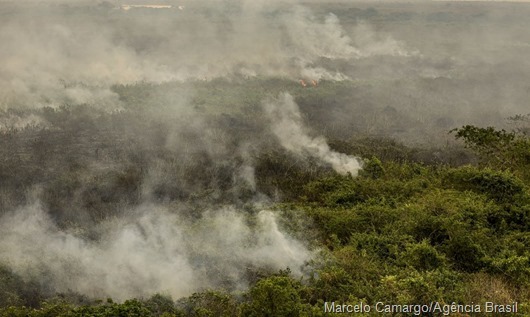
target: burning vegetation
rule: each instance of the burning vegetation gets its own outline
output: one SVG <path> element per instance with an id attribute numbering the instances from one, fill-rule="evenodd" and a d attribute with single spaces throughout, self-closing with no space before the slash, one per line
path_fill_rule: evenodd
<path id="1" fill-rule="evenodd" d="M 131 1 L 123 4 L 26 0 L 19 2 L 0 1 L 0 43 L 0 183 L 0 316 L 325 316 L 325 307 L 373 307 L 382 302 L 405 306 L 421 303 L 515 307 L 525 315 L 530 307 L 530 150 L 528 109 L 530 66 L 524 57 L 529 54 L 528 4 L 456 2 L 369 3 L 274 1 L 170 1 L 150 4 Z"/>

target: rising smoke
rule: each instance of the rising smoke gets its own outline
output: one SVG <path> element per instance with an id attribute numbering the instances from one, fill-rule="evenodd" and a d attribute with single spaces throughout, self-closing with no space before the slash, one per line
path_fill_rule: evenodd
<path id="1" fill-rule="evenodd" d="M 0 228 L 1 241 L 0 250 L 0 263 L 9 266 L 16 273 L 27 279 L 37 281 L 46 288 L 58 292 L 75 292 L 92 297 L 110 296 L 117 299 L 124 299 L 136 296 L 147 296 L 159 292 L 178 298 L 206 288 L 216 288 L 241 289 L 246 287 L 247 280 L 245 275 L 250 269 L 263 268 L 275 271 L 289 267 L 295 275 L 300 275 L 312 253 L 300 242 L 293 239 L 279 229 L 275 214 L 264 209 L 254 216 L 244 214 L 230 207 L 205 212 L 199 221 L 187 220 L 164 207 L 150 204 L 140 206 L 130 211 L 129 216 L 100 223 L 95 230 L 101 232 L 96 241 L 88 239 L 74 229 L 66 231 L 58 228 L 38 202 L 4 215 Z"/>
<path id="2" fill-rule="evenodd" d="M 51 293 L 73 291 L 93 297 L 110 296 L 120 299 L 166 292 L 177 298 L 205 288 L 243 289 L 249 281 L 246 271 L 289 269 L 300 276 L 314 253 L 310 246 L 280 225 L 281 219 L 266 207 L 274 199 L 259 192 L 256 157 L 264 143 L 263 136 L 273 136 L 278 145 L 301 158 L 314 158 L 339 174 L 355 176 L 361 167 L 360 159 L 333 151 L 325 139 L 329 136 L 314 128 L 303 115 L 313 106 L 313 120 L 336 128 L 341 139 L 360 133 L 379 136 L 378 124 L 385 123 L 384 132 L 408 142 L 436 127 L 444 129 L 460 120 L 500 118 L 526 107 L 530 91 L 527 86 L 528 63 L 517 57 L 528 56 L 528 26 L 492 14 L 463 16 L 463 21 L 478 19 L 485 28 L 435 29 L 436 21 L 446 18 L 412 7 L 412 15 L 339 6 L 316 10 L 309 0 L 304 6 L 298 1 L 188 1 L 183 10 L 121 9 L 110 4 L 51 1 L 0 1 L 0 111 L 0 140 L 11 148 L 2 153 L 2 171 L 1 188 L 0 263 L 27 280 L 36 281 Z M 242 92 L 238 98 L 256 103 L 235 109 L 201 109 L 204 99 L 196 86 L 207 87 L 208 102 L 231 106 L 237 102 L 221 100 L 223 83 L 255 79 L 261 85 L 271 78 L 292 87 L 270 91 L 268 87 L 259 90 L 261 104 Z M 23 202 L 21 191 L 42 186 L 43 193 Z M 381 21 L 408 21 L 415 18 L 432 29 L 418 31 L 413 24 Z M 261 121 L 244 120 L 247 111 L 255 111 Z M 315 81 L 315 87 L 300 88 L 298 80 Z M 61 124 L 69 114 L 76 119 L 66 127 Z M 212 120 L 216 114 L 224 120 Z"/>
<path id="3" fill-rule="evenodd" d="M 123 11 L 117 8 L 72 6 L 38 6 L 3 4 L 13 11 L 11 16 L 0 21 L 0 40 L 3 48 L 0 52 L 0 103 L 3 108 L 18 106 L 35 107 L 86 103 L 109 110 L 120 109 L 121 103 L 117 94 L 110 89 L 113 84 L 133 84 L 139 82 L 159 83 L 168 81 L 209 80 L 220 77 L 243 76 L 249 77 L 262 76 L 289 77 L 296 81 L 300 78 L 342 80 L 349 76 L 317 64 L 319 59 L 338 60 L 353 60 L 373 55 L 400 55 L 407 54 L 401 43 L 388 38 L 378 39 L 361 24 L 357 43 L 347 34 L 334 14 L 330 13 L 322 19 L 303 6 L 283 7 L 273 3 L 245 1 L 241 3 L 220 2 L 208 4 L 208 8 L 190 5 L 186 10 L 169 10 L 157 13 L 156 19 L 142 10 Z"/>
<path id="4" fill-rule="evenodd" d="M 262 104 L 270 122 L 272 131 L 279 140 L 280 144 L 288 150 L 302 156 L 311 156 L 317 158 L 323 162 L 328 163 L 337 173 L 345 175 L 349 173 L 355 177 L 361 168 L 361 162 L 359 158 L 354 157 L 331 150 L 324 137 L 310 137 L 303 124 L 302 117 L 299 109 L 292 96 L 288 93 L 284 93 L 279 95 L 277 99 L 268 100 Z"/>

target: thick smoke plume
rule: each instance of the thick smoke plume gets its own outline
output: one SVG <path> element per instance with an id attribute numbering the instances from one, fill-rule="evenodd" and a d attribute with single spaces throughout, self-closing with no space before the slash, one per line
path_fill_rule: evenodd
<path id="1" fill-rule="evenodd" d="M 319 159 L 323 162 L 330 164 L 333 169 L 337 172 L 344 175 L 348 173 L 355 176 L 361 168 L 361 161 L 357 158 L 331 150 L 324 137 L 310 137 L 303 123 L 302 116 L 299 109 L 292 96 L 288 93 L 282 93 L 275 99 L 269 100 L 263 103 L 264 109 L 270 121 L 272 130 L 280 142 L 282 146 L 288 150 L 300 155 L 309 155 Z"/>
<path id="2" fill-rule="evenodd" d="M 177 298 L 205 288 L 219 287 L 242 288 L 246 286 L 245 272 L 258 267 L 274 270 L 289 268 L 296 274 L 301 274 L 305 264 L 310 258 L 311 254 L 305 246 L 280 230 L 274 213 L 264 210 L 253 216 L 245 216 L 232 207 L 206 212 L 199 221 L 185 219 L 163 207 L 152 205 L 142 205 L 131 211 L 129 216 L 103 222 L 98 226 L 98 239 L 88 239 L 73 229 L 66 231 L 58 228 L 38 202 L 4 215 L 1 219 L 0 232 L 2 239 L 0 246 L 0 264 L 8 265 L 16 273 L 26 278 L 40 282 L 44 288 L 59 292 L 73 291 L 93 297 L 111 296 L 120 300 L 136 296 L 149 296 L 160 291 Z"/>

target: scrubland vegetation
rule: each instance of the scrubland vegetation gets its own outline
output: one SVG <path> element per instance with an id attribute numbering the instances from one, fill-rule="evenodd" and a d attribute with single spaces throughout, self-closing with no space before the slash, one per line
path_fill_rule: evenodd
<path id="1" fill-rule="evenodd" d="M 0 316 L 60 317 L 89 316 L 326 316 L 325 303 L 358 304 L 481 304 L 487 302 L 518 305 L 520 316 L 530 315 L 530 117 L 528 113 L 530 66 L 519 57 L 529 54 L 528 7 L 522 4 L 418 3 L 301 3 L 294 9 L 288 4 L 227 1 L 224 6 L 199 1 L 165 11 L 134 9 L 124 12 L 107 2 L 96 5 L 39 4 L 44 13 L 28 10 L 31 4 L 0 3 L 2 16 L 30 17 L 42 23 L 24 25 L 14 19 L 1 21 L 0 40 L 11 44 L 0 56 L 9 61 L 0 73 Z M 382 315 L 373 310 L 365 316 Z"/>
<path id="2" fill-rule="evenodd" d="M 332 147 L 347 154 L 362 155 L 365 164 L 357 177 L 338 175 L 328 167 L 293 155 L 272 143 L 252 151 L 256 177 L 255 188 L 241 187 L 233 177 L 239 161 L 208 162 L 205 153 L 195 153 L 190 161 L 179 160 L 180 152 L 168 150 L 163 141 L 156 142 L 167 130 L 142 109 L 132 108 L 112 114 L 104 114 L 83 106 L 38 110 L 52 127 L 31 126 L 2 132 L 2 187 L 2 210 L 9 210 L 26 201 L 33 184 L 41 184 L 36 194 L 58 226 L 79 232 L 88 239 L 97 233 L 90 232 L 91 225 L 123 214 L 143 200 L 142 187 L 153 164 L 162 171 L 149 190 L 151 199 L 168 204 L 184 204 L 189 217 L 199 217 L 204 205 L 245 204 L 258 193 L 278 198 L 274 208 L 282 215 L 282 226 L 295 237 L 303 237 L 318 254 L 311 260 L 309 271 L 300 276 L 291 275 L 289 269 L 277 272 L 248 267 L 251 284 L 247 291 L 234 291 L 233 286 L 203 291 L 178 299 L 162 294 L 115 303 L 109 298 L 93 299 L 77 293 L 55 293 L 37 282 L 25 279 L 2 265 L 1 312 L 5 316 L 322 316 L 324 302 L 335 301 L 346 303 L 389 301 L 416 303 L 435 301 L 446 303 L 518 302 L 521 309 L 528 309 L 530 289 L 530 198 L 529 193 L 530 141 L 525 133 L 527 116 L 512 118 L 519 128 L 515 132 L 468 126 L 451 131 L 452 136 L 463 141 L 446 149 L 445 157 L 434 159 L 435 150 L 415 149 L 385 138 L 357 138 L 350 140 L 330 140 Z M 244 125 L 250 120 L 259 120 L 260 116 L 252 113 L 253 101 L 246 106 L 240 102 L 230 113 L 208 114 L 209 127 L 228 123 L 231 142 L 239 143 L 252 138 Z M 126 100 L 161 87 L 118 87 Z M 227 89 L 217 97 L 222 100 L 235 92 L 221 82 L 215 89 Z M 216 101 L 195 101 L 203 105 L 220 103 Z M 129 97 L 123 91 L 136 92 Z M 253 99 L 252 90 L 245 90 Z"/>

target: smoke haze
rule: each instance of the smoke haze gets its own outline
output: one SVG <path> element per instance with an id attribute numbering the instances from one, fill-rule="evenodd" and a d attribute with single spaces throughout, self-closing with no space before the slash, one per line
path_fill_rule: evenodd
<path id="1" fill-rule="evenodd" d="M 272 212 L 264 210 L 253 216 L 245 216 L 234 208 L 229 207 L 219 210 L 205 212 L 200 221 L 190 222 L 160 206 L 143 204 L 130 212 L 130 216 L 101 223 L 97 229 L 104 233 L 95 241 L 88 240 L 72 230 L 64 231 L 56 226 L 39 204 L 36 203 L 2 216 L 0 255 L 3 264 L 8 264 L 17 274 L 40 282 L 44 287 L 60 292 L 76 292 L 93 297 L 110 296 L 117 299 L 125 299 L 136 296 L 148 296 L 160 291 L 178 298 L 206 288 L 225 287 L 241 289 L 246 286 L 245 274 L 249 268 L 261 267 L 276 271 L 290 266 L 294 274 L 300 275 L 311 254 L 304 245 L 280 231 L 275 216 Z"/>
<path id="2" fill-rule="evenodd" d="M 176 298 L 207 288 L 244 289 L 256 272 L 290 268 L 294 275 L 302 276 L 316 253 L 308 238 L 310 224 L 294 229 L 281 224 L 286 221 L 271 206 L 287 195 L 281 191 L 292 187 L 285 175 L 305 175 L 304 183 L 334 173 L 356 176 L 362 167 L 360 154 L 337 150 L 337 145 L 360 137 L 389 138 L 414 146 L 450 146 L 447 130 L 463 124 L 506 126 L 505 117 L 528 112 L 530 63 L 529 7 L 523 4 L 417 3 L 302 1 L 173 1 L 170 9 L 132 8 L 126 11 L 113 2 L 0 1 L 0 212 L 0 263 L 28 281 L 36 281 L 48 293 L 72 291 L 92 297 L 109 296 L 120 299 L 165 292 Z M 295 188 L 289 195 L 299 198 L 303 189 Z"/>
<path id="3" fill-rule="evenodd" d="M 315 64 L 321 58 L 332 60 L 350 60 L 372 55 L 402 55 L 407 53 L 397 41 L 387 39 L 380 41 L 366 34 L 360 40 L 360 47 L 348 36 L 335 15 L 330 13 L 322 19 L 316 17 L 306 7 L 296 6 L 284 10 L 271 4 L 218 2 L 208 4 L 208 8 L 192 7 L 183 11 L 157 12 L 156 19 L 142 10 L 126 12 L 97 6 L 88 8 L 92 14 L 83 11 L 83 7 L 12 6 L 13 14 L 1 22 L 0 37 L 3 47 L 0 56 L 3 62 L 0 71 L 0 100 L 4 108 L 18 104 L 31 107 L 89 103 L 112 110 L 120 106 L 117 94 L 109 90 L 112 84 L 129 84 L 143 81 L 158 83 L 170 81 L 200 80 L 234 76 L 285 76 L 295 79 L 302 77 L 339 80 L 347 78 L 344 74 Z M 365 34 L 366 26 L 360 26 L 359 33 Z"/>

